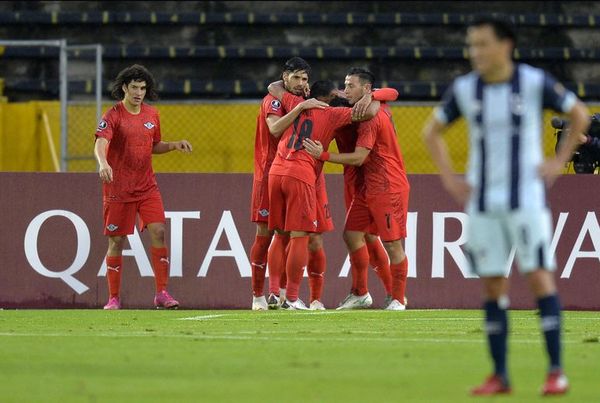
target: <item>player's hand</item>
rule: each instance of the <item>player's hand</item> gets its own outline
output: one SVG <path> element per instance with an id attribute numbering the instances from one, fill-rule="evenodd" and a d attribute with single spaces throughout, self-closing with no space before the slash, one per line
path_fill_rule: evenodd
<path id="1" fill-rule="evenodd" d="M 310 156 L 311 155 L 314 159 L 319 159 L 323 151 L 323 147 L 320 141 L 314 141 L 310 139 L 304 139 L 303 142 L 303 146 Z"/>
<path id="2" fill-rule="evenodd" d="M 175 142 L 175 149 L 181 152 L 189 153 L 192 152 L 192 145 L 186 140 L 180 140 L 182 141 Z"/>
<path id="3" fill-rule="evenodd" d="M 368 92 L 358 101 L 354 105 L 352 109 L 352 116 L 353 120 L 362 120 L 368 107 L 372 101 L 372 93 Z"/>
<path id="4" fill-rule="evenodd" d="M 544 180 L 548 187 L 552 186 L 555 181 L 557 176 L 561 174 L 564 170 L 565 164 L 561 160 L 556 157 L 554 157 L 547 160 L 540 165 L 538 169 L 538 172 L 541 178 Z"/>
<path id="5" fill-rule="evenodd" d="M 307 98 L 310 96 L 310 87 L 308 83 L 307 83 L 304 89 L 304 97 Z"/>
<path id="6" fill-rule="evenodd" d="M 107 163 L 105 164 L 101 164 L 99 168 L 99 176 L 103 183 L 111 183 L 113 180 L 113 172 L 111 167 Z"/>
<path id="7" fill-rule="evenodd" d="M 464 178 L 453 175 L 445 179 L 441 179 L 445 188 L 458 203 L 463 207 L 468 201 L 472 191 L 471 187 Z"/>
<path id="8" fill-rule="evenodd" d="M 327 103 L 318 100 L 314 98 L 311 98 L 304 101 L 300 104 L 302 109 L 302 110 L 313 109 L 323 109 L 329 106 Z"/>

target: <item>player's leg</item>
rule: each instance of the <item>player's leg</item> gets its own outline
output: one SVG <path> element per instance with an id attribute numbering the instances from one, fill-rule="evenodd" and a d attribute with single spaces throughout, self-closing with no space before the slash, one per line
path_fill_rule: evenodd
<path id="1" fill-rule="evenodd" d="M 326 190 L 324 174 L 321 174 L 316 184 L 317 212 L 317 218 L 318 222 L 316 231 L 309 236 L 309 257 L 307 269 L 310 294 L 310 308 L 314 310 L 324 310 L 325 308 L 321 300 L 324 283 L 324 277 L 326 269 L 326 255 L 323 246 L 323 238 L 322 234 L 333 230 L 334 226 L 329 209 L 329 204 Z"/>
<path id="2" fill-rule="evenodd" d="M 151 240 L 151 259 L 155 280 L 155 290 L 154 305 L 158 308 L 175 309 L 179 306 L 179 302 L 172 297 L 167 290 L 169 275 L 169 268 L 170 262 L 168 249 L 165 242 L 165 221 L 164 208 L 160 192 L 156 192 L 147 198 L 138 202 L 138 211 L 140 219 L 140 228 L 147 227 Z"/>
<path id="3" fill-rule="evenodd" d="M 122 256 L 123 242 L 128 234 L 132 234 L 134 230 L 136 211 L 135 203 L 103 203 L 104 227 L 104 233 L 108 238 L 108 248 L 106 257 L 107 273 L 107 278 L 109 293 L 109 300 L 103 309 L 112 310 L 121 309 L 120 295 L 120 291 L 122 271 Z"/>
<path id="4" fill-rule="evenodd" d="M 372 299 L 368 289 L 368 277 L 369 255 L 365 240 L 365 236 L 372 222 L 372 218 L 369 212 L 364 197 L 359 194 L 355 194 L 348 211 L 346 217 L 345 227 L 343 236 L 349 253 L 353 283 L 352 291 L 340 304 L 337 309 L 345 309 L 366 308 L 372 306 Z"/>
<path id="5" fill-rule="evenodd" d="M 386 308 L 392 300 L 392 277 L 391 275 L 389 259 L 386 251 L 378 236 L 370 233 L 365 235 L 365 239 L 369 255 L 369 263 L 381 281 L 386 291 L 386 300 L 384 304 Z"/>
<path id="6" fill-rule="evenodd" d="M 479 386 L 472 389 L 471 394 L 476 395 L 490 395 L 510 393 L 511 389 L 506 364 L 508 332 L 508 317 L 507 313 L 508 303 L 508 283 L 506 277 L 507 263 L 512 244 L 506 234 L 504 219 L 478 214 L 470 214 L 467 229 L 467 254 L 471 262 L 472 270 L 482 278 L 484 289 L 485 332 L 486 332 L 489 351 L 494 367 L 494 372 Z"/>
<path id="7" fill-rule="evenodd" d="M 326 256 L 323 247 L 323 238 L 321 233 L 311 233 L 309 236 L 309 242 L 308 246 L 309 252 L 309 256 L 307 268 L 310 294 L 310 309 L 315 310 L 325 310 L 324 306 L 321 302 L 324 282 L 324 276 L 326 269 Z"/>
<path id="8" fill-rule="evenodd" d="M 285 230 L 290 232 L 289 250 L 287 255 L 286 264 L 287 281 L 286 290 L 286 300 L 282 307 L 288 309 L 308 309 L 299 298 L 299 290 L 303 275 L 308 262 L 308 253 L 309 233 L 315 231 L 317 227 L 317 205 L 315 187 L 291 177 L 283 177 L 282 188 L 285 195 L 286 207 Z"/>
<path id="9" fill-rule="evenodd" d="M 281 277 L 285 272 L 286 252 L 289 242 L 289 233 L 284 232 L 286 211 L 285 196 L 282 189 L 282 176 L 274 175 L 269 175 L 269 203 L 270 209 L 268 217 L 269 231 L 275 231 L 273 240 L 268 250 L 267 259 L 267 265 L 269 272 L 269 296 L 267 301 L 269 309 L 278 309 L 282 301 L 280 290 Z"/>
<path id="10" fill-rule="evenodd" d="M 268 181 L 255 181 L 253 186 L 251 212 L 251 220 L 257 224 L 255 239 L 250 251 L 251 271 L 251 280 L 253 297 L 252 310 L 263 310 L 267 309 L 267 301 L 264 295 L 264 286 L 267 263 L 268 250 L 274 233 L 268 229 L 269 204 L 268 195 Z"/>
<path id="11" fill-rule="evenodd" d="M 552 223 L 551 214 L 547 209 L 531 211 L 518 211 L 511 214 L 511 233 L 517 246 L 516 255 L 520 271 L 526 274 L 530 288 L 537 300 L 540 316 L 540 324 L 544 337 L 549 363 L 546 381 L 542 389 L 542 395 L 555 395 L 567 393 L 569 386 L 568 381 L 562 370 L 561 353 L 561 308 L 554 277 L 556 266 L 553 255 L 549 252 L 552 234 Z"/>
<path id="12" fill-rule="evenodd" d="M 392 300 L 386 309 L 400 311 L 405 310 L 406 304 L 405 292 L 408 272 L 408 260 L 404 251 L 401 240 L 406 238 L 406 221 L 408 201 L 408 192 L 388 194 L 379 194 L 368 196 L 367 201 L 369 209 L 381 238 L 385 249 L 389 258 L 392 281 Z"/>

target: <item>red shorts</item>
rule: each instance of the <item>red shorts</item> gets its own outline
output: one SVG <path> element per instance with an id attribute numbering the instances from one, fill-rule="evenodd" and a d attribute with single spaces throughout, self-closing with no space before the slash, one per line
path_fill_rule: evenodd
<path id="1" fill-rule="evenodd" d="M 270 212 L 268 221 L 270 230 L 316 232 L 318 226 L 315 188 L 300 180 L 289 176 L 269 175 L 269 196 Z"/>
<path id="2" fill-rule="evenodd" d="M 347 181 L 345 175 L 344 180 L 344 198 L 346 209 L 346 214 L 349 211 L 354 197 L 357 192 L 355 188 L 354 181 Z M 373 235 L 378 235 L 377 227 L 373 221 L 369 228 L 366 232 Z"/>
<path id="3" fill-rule="evenodd" d="M 379 234 L 382 241 L 393 241 L 406 238 L 406 225 L 409 191 L 404 192 L 387 194 L 367 195 L 356 193 L 346 217 L 345 230 L 369 233 L 372 226 L 374 224 Z"/>
<path id="4" fill-rule="evenodd" d="M 317 181 L 316 187 L 317 213 L 317 217 L 318 223 L 317 228 L 315 232 L 320 233 L 329 232 L 334 230 L 334 226 L 329 207 L 327 192 L 325 182 L 323 177 L 322 179 Z"/>
<path id="5" fill-rule="evenodd" d="M 255 180 L 253 183 L 252 195 L 251 208 L 251 222 L 257 222 L 267 223 L 269 215 L 269 205 L 268 180 Z"/>
<path id="6" fill-rule="evenodd" d="M 136 217 L 139 213 L 139 228 L 141 232 L 148 224 L 161 222 L 165 223 L 164 207 L 160 193 L 156 191 L 144 199 L 132 202 L 103 202 L 104 220 L 104 235 L 111 236 L 121 236 L 133 234 Z"/>

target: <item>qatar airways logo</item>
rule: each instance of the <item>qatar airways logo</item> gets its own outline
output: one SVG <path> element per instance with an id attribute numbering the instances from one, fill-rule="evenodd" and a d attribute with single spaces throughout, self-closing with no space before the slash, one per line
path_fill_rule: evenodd
<path id="1" fill-rule="evenodd" d="M 90 230 L 84 220 L 75 213 L 65 210 L 48 210 L 33 218 L 27 227 L 24 238 L 24 249 L 26 258 L 29 264 L 36 272 L 45 277 L 59 279 L 79 294 L 86 292 L 90 288 L 76 277 L 88 261 L 91 247 L 90 240 Z M 454 261 L 451 270 L 459 269 L 464 278 L 474 278 L 462 247 L 466 240 L 465 230 L 467 215 L 460 212 L 432 212 L 432 237 L 430 242 L 417 243 L 419 212 L 408 213 L 407 226 L 408 236 L 405 241 L 405 248 L 409 261 L 409 277 L 417 278 L 417 266 L 421 269 L 420 276 L 427 275 L 423 272 L 429 269 L 419 265 L 419 257 L 431 253 L 431 278 L 445 278 L 445 257 L 447 253 Z M 224 258 L 233 259 L 241 277 L 251 277 L 251 266 L 231 211 L 224 210 L 216 227 L 206 253 L 202 256 L 193 256 L 201 261 L 195 277 L 206 277 L 215 258 Z M 62 217 L 74 226 L 77 237 L 74 259 L 70 266 L 63 268 L 48 268 L 40 258 L 38 251 L 39 233 L 45 222 L 52 217 Z M 581 224 L 577 238 L 562 269 L 561 278 L 570 278 L 577 259 L 592 259 L 600 261 L 600 226 L 595 212 L 588 212 Z M 183 277 L 183 228 L 185 220 L 200 220 L 200 211 L 165 211 L 170 227 L 170 277 Z M 130 249 L 123 249 L 123 256 L 132 256 L 142 277 L 153 277 L 151 264 L 136 228 L 134 234 L 128 236 Z M 558 217 L 551 244 L 551 252 L 554 254 L 562 236 L 565 225 L 569 218 L 569 213 L 563 211 Z M 455 239 L 446 239 L 446 226 L 455 225 L 457 221 L 461 225 L 460 235 Z M 348 257 L 340 268 L 331 267 L 332 271 L 337 270 L 339 277 L 348 277 L 350 270 L 350 261 Z M 98 276 L 105 276 L 107 269 L 104 259 L 98 263 Z M 229 249 L 218 249 L 218 243 L 224 235 L 229 243 Z M 594 250 L 582 250 L 584 242 L 588 236 L 591 240 Z M 514 256 L 514 251 L 506 262 L 507 271 L 510 270 Z M 341 238 L 339 248 L 344 248 Z M 187 252 L 186 259 L 192 258 Z"/>

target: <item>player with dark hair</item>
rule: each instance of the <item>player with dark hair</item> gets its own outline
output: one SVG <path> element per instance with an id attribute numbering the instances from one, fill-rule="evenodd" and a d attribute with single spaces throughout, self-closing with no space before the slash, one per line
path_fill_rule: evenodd
<path id="1" fill-rule="evenodd" d="M 353 151 L 348 153 L 331 153 L 324 151 L 321 144 L 310 139 L 304 140 L 304 147 L 312 156 L 321 160 L 340 164 L 357 166 L 356 190 L 346 218 L 344 238 L 348 248 L 354 276 L 356 276 L 357 286 L 339 308 L 357 308 L 371 306 L 372 300 L 367 285 L 369 255 L 365 237 L 374 225 L 382 240 L 389 259 L 392 278 L 392 300 L 385 309 L 390 310 L 405 310 L 406 305 L 405 292 L 408 264 L 401 241 L 406 237 L 406 220 L 408 204 L 409 186 L 389 107 L 383 104 L 374 119 L 359 124 L 356 145 Z M 360 68 L 351 68 L 345 79 L 345 94 L 352 105 L 371 92 L 374 82 L 374 76 L 370 71 Z"/>
<path id="2" fill-rule="evenodd" d="M 285 258 L 285 250 L 290 238 L 280 235 L 276 235 L 272 243 L 273 231 L 269 230 L 267 223 L 270 212 L 268 194 L 268 177 L 270 168 L 276 153 L 277 145 L 285 128 L 289 126 L 302 110 L 327 106 L 313 99 L 299 103 L 293 110 L 286 111 L 279 100 L 268 93 L 263 99 L 257 119 L 255 142 L 255 153 L 254 176 L 251 206 L 251 220 L 256 223 L 257 228 L 255 240 L 252 246 L 250 256 L 252 270 L 253 310 L 265 310 L 269 307 L 273 309 L 278 308 L 280 301 L 279 297 L 284 291 L 280 285 L 280 276 Z M 288 91 L 298 96 L 307 94 L 310 66 L 303 58 L 294 57 L 285 62 L 282 78 Z M 270 293 L 268 302 L 264 295 L 264 286 L 267 262 L 269 267 L 269 287 Z"/>
<path id="3" fill-rule="evenodd" d="M 377 229 L 373 226 L 365 236 L 366 243 L 369 255 L 369 263 L 382 282 L 387 295 L 383 307 L 387 307 L 392 300 L 392 280 L 388 257 L 386 252 L 377 234 Z M 331 80 L 313 82 L 311 89 L 311 95 L 317 99 L 326 102 L 332 106 L 351 106 L 343 91 L 337 90 Z M 333 135 L 340 153 L 350 153 L 354 151 L 358 134 L 358 123 L 338 128 Z M 349 209 L 356 190 L 357 167 L 350 165 L 344 165 L 344 200 L 347 213 Z M 359 279 L 355 272 L 356 267 L 352 266 L 352 283 L 350 295 L 343 300 L 338 309 L 363 308 L 367 305 L 353 306 L 346 304 L 353 294 L 357 293 L 359 288 L 368 286 L 358 284 Z M 391 88 L 375 89 L 372 94 L 374 100 L 383 102 L 397 100 L 398 92 Z M 368 280 L 363 276 L 364 281 Z"/>
<path id="4" fill-rule="evenodd" d="M 302 140 L 306 138 L 315 138 L 322 141 L 325 148 L 332 141 L 334 130 L 356 120 L 371 118 L 379 107 L 379 102 L 371 102 L 364 117 L 354 116 L 350 108 L 337 108 L 315 109 L 304 111 L 294 120 L 293 125 L 285 133 L 278 146 L 277 153 L 269 174 L 269 200 L 271 208 L 269 219 L 269 228 L 281 234 L 290 235 L 289 249 L 285 262 L 287 278 L 286 299 L 282 307 L 286 309 L 309 309 L 298 297 L 299 289 L 304 269 L 308 260 L 308 250 L 309 234 L 318 231 L 319 221 L 317 214 L 317 199 L 315 185 L 322 171 L 322 164 L 303 151 Z M 281 82 L 269 84 L 269 92 L 281 101 L 285 109 L 290 110 L 304 100 L 288 92 Z"/>
<path id="5" fill-rule="evenodd" d="M 542 391 L 544 395 L 565 394 L 568 389 L 568 381 L 562 370 L 561 353 L 561 310 L 553 274 L 555 263 L 551 250 L 552 232 L 552 217 L 546 201 L 545 184 L 550 185 L 570 159 L 579 141 L 578 135 L 571 135 L 554 158 L 544 161 L 542 147 L 543 108 L 547 107 L 568 114 L 571 119 L 571 133 L 580 134 L 586 130 L 590 120 L 585 105 L 546 72 L 528 65 L 515 63 L 512 58 L 516 37 L 507 23 L 493 19 L 481 19 L 470 25 L 466 37 L 473 71 L 455 79 L 424 128 L 424 137 L 432 157 L 439 170 L 443 186 L 466 210 L 468 217 L 466 249 L 473 271 L 482 278 L 484 291 L 485 328 L 489 348 L 494 365 L 494 373 L 481 385 L 472 390 L 472 395 L 492 395 L 510 393 L 511 389 L 506 363 L 508 330 L 508 283 L 506 266 L 511 250 L 515 249 L 519 271 L 526 275 L 531 291 L 536 297 L 550 365 Z M 455 175 L 442 133 L 445 127 L 462 115 L 467 120 L 470 140 L 469 162 L 466 179 Z"/>
<path id="6" fill-rule="evenodd" d="M 147 227 L 150 233 L 152 265 L 155 277 L 156 289 L 154 303 L 157 308 L 177 309 L 179 303 L 166 291 L 169 273 L 169 258 L 164 238 L 165 228 L 165 218 L 163 204 L 152 167 L 152 154 L 161 154 L 176 150 L 184 152 L 192 152 L 192 147 L 188 141 L 166 142 L 161 140 L 160 121 L 158 111 L 144 102 L 146 95 L 156 100 L 155 83 L 150 72 L 144 66 L 134 65 L 121 70 L 113 84 L 112 94 L 121 101 L 105 113 L 97 128 L 94 152 L 99 166 L 99 176 L 103 183 L 104 234 L 108 237 L 108 249 L 106 259 L 109 300 L 103 309 L 112 310 L 121 308 L 120 289 L 122 266 L 122 248 L 126 236 L 133 233 L 137 214 L 140 217 L 139 224 L 141 230 Z"/>

